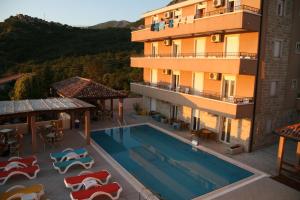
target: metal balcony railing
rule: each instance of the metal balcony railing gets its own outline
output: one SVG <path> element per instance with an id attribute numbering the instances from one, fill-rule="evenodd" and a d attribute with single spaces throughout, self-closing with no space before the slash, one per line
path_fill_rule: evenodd
<path id="1" fill-rule="evenodd" d="M 238 52 L 205 52 L 201 53 L 178 53 L 160 54 L 154 54 L 136 55 L 132 57 L 145 57 L 158 58 L 162 57 L 181 58 L 229 58 L 248 59 L 257 59 L 257 55 L 256 53 Z"/>
<path id="2" fill-rule="evenodd" d="M 232 8 L 228 8 L 218 9 L 212 11 L 201 13 L 195 13 L 195 15 L 193 16 L 183 16 L 179 18 L 169 19 L 164 19 L 164 21 L 159 22 L 155 23 L 158 24 L 162 22 L 165 22 L 165 26 L 171 28 L 172 28 L 170 25 L 170 20 L 171 22 L 172 26 L 174 21 L 171 20 L 179 20 L 178 21 L 178 23 L 185 23 L 187 19 L 193 17 L 193 21 L 194 20 L 201 18 L 213 16 L 220 15 L 228 13 L 232 13 L 240 11 L 245 11 L 250 12 L 256 14 L 260 14 L 261 12 L 261 10 L 257 8 L 246 5 L 240 5 Z M 149 25 L 145 25 L 141 28 L 139 30 L 147 29 L 148 28 L 152 28 L 150 27 L 155 25 L 153 24 L 147 24 Z"/>
<path id="3" fill-rule="evenodd" d="M 237 104 L 246 104 L 253 103 L 253 97 L 237 97 L 239 96 L 231 97 L 226 97 L 218 93 L 210 91 L 201 91 L 203 92 L 194 91 L 194 89 L 190 87 L 179 87 L 175 88 L 170 85 L 161 83 L 155 84 L 148 82 L 140 82 L 136 83 L 133 83 L 139 85 L 147 86 L 173 92 L 187 94 L 193 95 L 210 99 L 226 102 Z"/>

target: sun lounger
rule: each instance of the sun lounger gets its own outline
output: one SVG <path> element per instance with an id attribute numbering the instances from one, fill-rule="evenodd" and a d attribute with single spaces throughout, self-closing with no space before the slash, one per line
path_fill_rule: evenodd
<path id="1" fill-rule="evenodd" d="M 29 197 L 27 199 L 36 199 L 39 200 L 44 194 L 44 186 L 41 184 L 37 184 L 30 186 L 26 187 L 21 185 L 17 185 L 12 187 L 5 192 L 1 194 L 0 195 L 0 200 L 4 200 L 21 199 L 26 199 L 25 197 Z"/>
<path id="2" fill-rule="evenodd" d="M 98 184 L 103 185 L 107 184 L 108 183 L 111 176 L 109 172 L 105 170 L 101 170 L 103 171 L 93 172 L 85 171 L 80 173 L 78 176 L 68 177 L 67 176 L 64 180 L 66 187 L 72 189 L 72 191 L 77 191 L 83 188 L 84 188 L 84 183 L 87 181 L 92 180 L 97 182 Z"/>
<path id="3" fill-rule="evenodd" d="M 1 185 L 5 184 L 7 180 L 11 177 L 15 175 L 23 175 L 27 177 L 28 179 L 32 179 L 36 178 L 37 174 L 40 170 L 40 169 L 38 165 L 34 165 L 32 166 L 25 167 L 19 168 L 12 168 L 6 171 L 0 171 L 0 185 Z"/>
<path id="4" fill-rule="evenodd" d="M 34 156 L 29 156 L 31 157 L 24 157 L 26 158 L 18 157 L 11 157 L 8 161 L 4 161 L 0 162 L 0 169 L 4 169 L 7 165 L 13 162 L 16 163 L 20 163 L 20 165 L 23 164 L 26 166 L 31 166 L 36 164 L 37 160 L 38 159 Z"/>
<path id="5" fill-rule="evenodd" d="M 75 165 L 80 165 L 87 169 L 91 168 L 94 163 L 94 159 L 89 156 L 86 157 L 77 159 L 75 159 L 59 162 L 53 163 L 53 167 L 61 174 L 65 174 L 68 170 L 71 167 Z"/>
<path id="6" fill-rule="evenodd" d="M 56 162 L 68 160 L 75 159 L 77 159 L 81 157 L 86 157 L 88 155 L 88 151 L 84 148 L 72 149 L 73 148 L 68 148 L 60 152 L 56 153 L 52 153 L 50 154 L 50 158 L 54 160 Z"/>
<path id="7" fill-rule="evenodd" d="M 120 195 L 122 191 L 122 187 L 117 183 L 116 182 L 109 184 L 101 186 L 101 185 L 96 186 L 86 190 L 82 190 L 73 192 L 71 192 L 70 196 L 72 200 L 91 200 L 99 196 L 106 196 L 113 200 L 119 199 Z"/>

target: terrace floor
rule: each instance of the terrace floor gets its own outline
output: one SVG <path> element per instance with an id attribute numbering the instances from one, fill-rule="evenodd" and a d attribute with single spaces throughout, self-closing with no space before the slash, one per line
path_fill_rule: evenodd
<path id="1" fill-rule="evenodd" d="M 84 169 L 80 167 L 76 168 L 72 168 L 64 175 L 60 175 L 57 171 L 53 169 L 49 154 L 53 152 L 59 151 L 69 147 L 73 148 L 84 147 L 88 149 L 89 153 L 95 160 L 95 164 L 90 170 L 94 171 L 97 170 L 105 169 L 109 170 L 112 175 L 111 181 L 119 182 L 123 186 L 123 191 L 120 199 L 125 200 L 144 200 L 140 196 L 138 192 L 121 173 L 117 170 L 104 159 L 103 155 L 99 154 L 92 146 L 86 146 L 83 138 L 77 130 L 70 130 L 66 132 L 64 140 L 60 147 L 54 148 L 47 147 L 45 153 L 43 150 L 43 146 L 39 144 L 39 151 L 37 154 L 38 160 L 41 170 L 38 176 L 35 180 L 29 180 L 22 177 L 14 177 L 8 181 L 5 185 L 0 187 L 0 192 L 5 190 L 12 186 L 17 184 L 30 185 L 36 183 L 44 184 L 47 198 L 49 199 L 62 200 L 69 199 L 70 190 L 66 189 L 63 181 L 64 177 L 69 176 L 76 175 Z M 300 199 L 300 193 L 293 189 L 267 177 L 243 186 L 233 191 L 225 193 L 221 196 L 208 199 L 224 199 L 222 200 L 236 199 L 251 200 L 249 199 L 295 200 Z M 269 174 L 274 175 L 276 174 L 276 154 L 277 146 L 275 145 L 250 153 L 245 153 L 233 156 L 226 155 L 232 158 Z M 126 124 L 150 123 L 170 131 L 187 139 L 191 137 L 188 131 L 175 131 L 168 125 L 157 122 L 146 116 L 136 116 L 131 109 L 125 107 L 124 113 L 125 113 Z M 225 155 L 226 146 L 225 144 L 209 141 L 204 141 L 199 144 Z M 106 120 L 104 121 L 92 123 L 92 130 L 119 126 L 116 120 Z M 24 155 L 31 155 L 30 135 L 25 137 L 25 143 Z M 288 148 L 287 152 L 294 152 L 294 147 L 292 143 Z M 0 157 L 0 161 L 8 159 Z"/>

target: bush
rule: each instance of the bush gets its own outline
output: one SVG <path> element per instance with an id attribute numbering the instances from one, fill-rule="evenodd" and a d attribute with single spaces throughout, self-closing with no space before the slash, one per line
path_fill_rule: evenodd
<path id="1" fill-rule="evenodd" d="M 141 114 L 143 110 L 140 104 L 138 103 L 134 103 L 133 106 L 134 111 L 138 114 L 140 115 Z"/>

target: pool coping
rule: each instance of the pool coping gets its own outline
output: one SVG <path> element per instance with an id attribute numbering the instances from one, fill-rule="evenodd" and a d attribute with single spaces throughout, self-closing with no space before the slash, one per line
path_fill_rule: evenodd
<path id="1" fill-rule="evenodd" d="M 145 123 L 139 123 L 122 126 L 116 126 L 108 128 L 95 129 L 91 130 L 91 132 L 104 130 L 109 129 L 125 127 L 130 127 L 142 125 L 148 125 L 162 132 L 187 144 L 191 145 L 192 148 L 195 148 L 208 153 L 216 157 L 239 167 L 253 173 L 253 175 L 215 190 L 197 197 L 196 197 L 191 200 L 206 200 L 213 199 L 235 190 L 265 177 L 269 177 L 270 175 L 257 169 L 226 156 L 213 150 L 208 148 L 201 145 L 193 146 L 189 140 L 173 133 L 163 128 L 148 122 Z M 150 199 L 148 198 L 151 197 L 151 199 L 160 200 L 156 196 L 131 174 L 112 157 L 99 145 L 93 140 L 91 140 L 92 147 L 101 155 L 103 156 L 105 160 L 115 168 L 137 191 L 140 194 L 146 199 Z M 84 137 L 83 133 L 80 134 Z"/>

